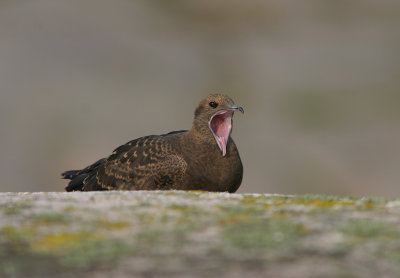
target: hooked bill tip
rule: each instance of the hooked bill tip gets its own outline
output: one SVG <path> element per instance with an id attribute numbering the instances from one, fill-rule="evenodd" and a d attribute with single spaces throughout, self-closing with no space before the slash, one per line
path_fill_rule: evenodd
<path id="1" fill-rule="evenodd" d="M 235 110 L 239 110 L 240 112 L 244 114 L 244 109 L 240 106 L 232 106 L 231 109 Z"/>

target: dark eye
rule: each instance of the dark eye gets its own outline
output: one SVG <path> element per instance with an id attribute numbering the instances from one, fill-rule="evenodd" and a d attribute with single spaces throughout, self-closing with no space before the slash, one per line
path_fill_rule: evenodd
<path id="1" fill-rule="evenodd" d="M 215 108 L 219 105 L 217 103 L 212 101 L 212 102 L 209 103 L 209 105 L 213 108 Z"/>

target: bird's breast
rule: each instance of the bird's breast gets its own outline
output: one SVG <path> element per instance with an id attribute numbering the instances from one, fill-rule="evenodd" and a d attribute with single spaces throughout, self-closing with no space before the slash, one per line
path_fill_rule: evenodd
<path id="1" fill-rule="evenodd" d="M 188 167 L 185 175 L 184 184 L 188 189 L 196 190 L 217 191 L 224 191 L 235 192 L 242 182 L 243 168 L 239 154 L 233 140 L 230 140 L 227 153 L 224 157 L 218 148 L 211 148 L 215 146 L 206 146 L 202 151 L 202 148 L 197 148 L 187 157 L 185 157 Z"/>

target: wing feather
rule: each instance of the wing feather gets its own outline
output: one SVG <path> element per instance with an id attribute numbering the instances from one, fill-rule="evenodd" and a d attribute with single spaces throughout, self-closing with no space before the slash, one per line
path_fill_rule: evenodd
<path id="1" fill-rule="evenodd" d="M 85 178 L 83 190 L 110 190 L 125 189 L 134 190 L 159 189 L 171 189 L 182 182 L 187 165 L 184 159 L 176 154 L 172 153 L 172 148 L 162 136 L 146 136 L 129 142 L 119 147 L 90 175 Z"/>

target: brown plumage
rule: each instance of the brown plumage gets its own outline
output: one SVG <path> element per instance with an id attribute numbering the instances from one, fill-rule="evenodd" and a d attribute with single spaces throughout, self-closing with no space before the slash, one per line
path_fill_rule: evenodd
<path id="1" fill-rule="evenodd" d="M 233 101 L 227 96 L 220 94 L 211 94 L 199 103 L 195 111 L 195 115 L 192 127 L 189 131 L 176 131 L 161 135 L 151 135 L 133 140 L 119 147 L 108 157 L 100 160 L 82 170 L 67 171 L 62 174 L 63 178 L 71 179 L 65 191 L 115 190 L 121 189 L 130 190 L 198 190 L 235 192 L 239 187 L 242 181 L 243 169 L 240 157 L 234 141 L 230 136 L 233 112 L 237 110 L 243 112 L 242 108 L 234 105 Z"/>

